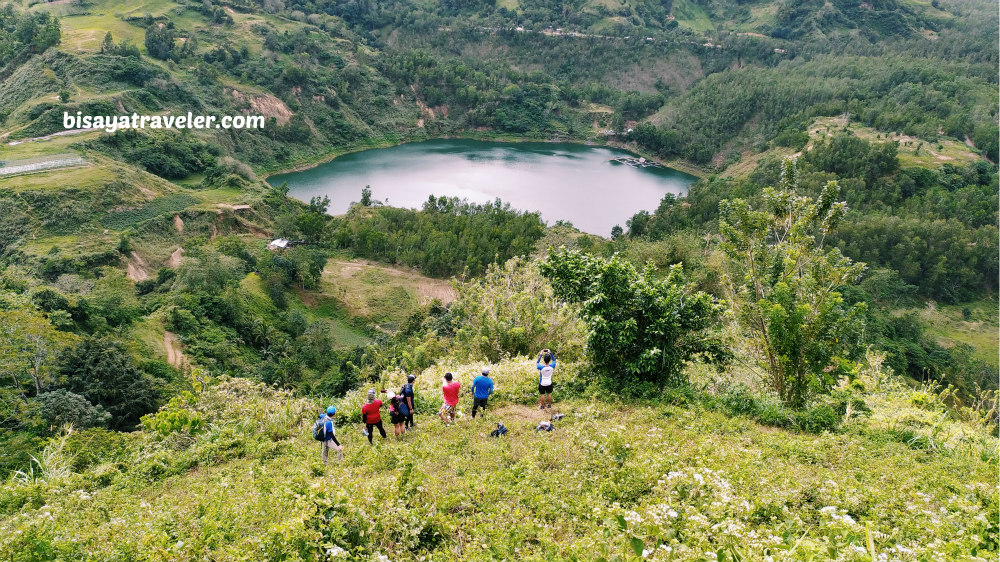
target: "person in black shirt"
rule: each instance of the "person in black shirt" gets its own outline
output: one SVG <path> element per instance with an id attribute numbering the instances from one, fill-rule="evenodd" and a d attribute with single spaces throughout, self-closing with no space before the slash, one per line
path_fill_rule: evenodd
<path id="1" fill-rule="evenodd" d="M 415 376 L 411 374 L 407 376 L 407 383 L 403 385 L 400 391 L 400 395 L 408 407 L 408 412 L 405 418 L 404 428 L 409 429 L 415 425 L 413 419 L 414 409 L 414 392 L 413 383 L 415 380 Z"/>

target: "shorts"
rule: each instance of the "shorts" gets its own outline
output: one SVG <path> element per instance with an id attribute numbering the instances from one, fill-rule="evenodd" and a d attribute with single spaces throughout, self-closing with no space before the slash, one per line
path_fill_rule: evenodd
<path id="1" fill-rule="evenodd" d="M 390 420 L 393 425 L 400 424 L 404 422 L 407 417 L 403 415 L 395 412 L 390 412 Z"/>
<path id="2" fill-rule="evenodd" d="M 456 405 L 443 404 L 440 410 L 440 414 L 445 414 L 454 413 L 456 408 Z"/>
<path id="3" fill-rule="evenodd" d="M 542 385 L 538 385 L 538 388 L 539 394 L 543 395 L 548 394 L 552 394 L 553 386 L 552 384 L 544 386 Z"/>

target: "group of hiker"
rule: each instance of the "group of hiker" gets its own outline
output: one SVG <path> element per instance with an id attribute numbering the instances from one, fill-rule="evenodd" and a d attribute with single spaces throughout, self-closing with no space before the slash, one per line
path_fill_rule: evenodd
<path id="1" fill-rule="evenodd" d="M 415 375 L 409 374 L 399 393 L 384 390 L 391 422 L 397 437 L 404 434 L 415 426 L 413 418 L 415 412 L 414 387 Z M 333 418 L 337 410 L 330 405 L 313 426 L 313 438 L 322 442 L 322 461 L 327 464 L 330 449 L 336 450 L 339 461 L 343 457 L 343 447 L 337 439 Z M 539 409 L 552 408 L 553 375 L 556 365 L 556 357 L 550 349 L 542 349 L 536 361 L 538 373 Z M 370 388 L 366 396 L 366 402 L 361 408 L 361 422 L 364 426 L 362 432 L 373 445 L 373 431 L 377 430 L 383 439 L 387 438 L 381 415 L 383 401 L 378 399 L 376 389 Z M 454 423 L 462 384 L 449 372 L 444 375 L 444 381 L 441 388 L 444 402 L 437 414 L 447 427 Z M 488 368 L 484 368 L 481 373 L 473 380 L 470 392 L 473 398 L 472 418 L 475 419 L 479 409 L 486 411 L 489 398 L 495 387 Z"/>

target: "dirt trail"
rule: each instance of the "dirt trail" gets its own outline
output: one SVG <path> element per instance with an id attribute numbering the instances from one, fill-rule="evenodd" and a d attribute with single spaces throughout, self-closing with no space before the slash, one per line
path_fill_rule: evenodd
<path id="1" fill-rule="evenodd" d="M 182 352 L 181 344 L 176 334 L 169 331 L 164 331 L 163 341 L 167 356 L 167 362 L 176 368 L 182 368 L 187 362 L 185 357 Z"/>
<path id="2" fill-rule="evenodd" d="M 174 215 L 173 221 L 175 229 L 179 234 L 183 234 L 184 228 L 184 223 L 182 218 L 178 215 Z"/>
<path id="3" fill-rule="evenodd" d="M 134 282 L 138 282 L 148 280 L 150 276 L 147 263 L 141 255 L 134 251 L 132 251 L 126 265 L 126 276 Z"/>

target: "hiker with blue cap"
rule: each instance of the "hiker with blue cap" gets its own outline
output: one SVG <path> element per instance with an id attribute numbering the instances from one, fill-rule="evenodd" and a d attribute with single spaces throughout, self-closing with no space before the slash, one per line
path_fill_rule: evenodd
<path id="1" fill-rule="evenodd" d="M 320 415 L 318 421 L 314 424 L 313 433 L 314 439 L 322 442 L 322 460 L 324 464 L 328 463 L 329 450 L 332 448 L 337 450 L 338 457 L 338 461 L 343 459 L 343 447 L 336 438 L 333 418 L 336 412 L 336 408 L 332 405 L 327 408 L 325 413 Z"/>

